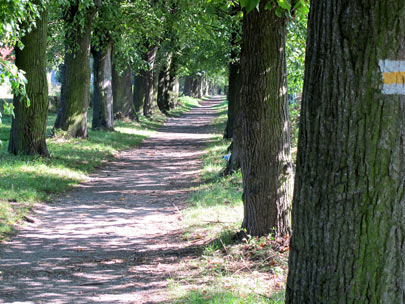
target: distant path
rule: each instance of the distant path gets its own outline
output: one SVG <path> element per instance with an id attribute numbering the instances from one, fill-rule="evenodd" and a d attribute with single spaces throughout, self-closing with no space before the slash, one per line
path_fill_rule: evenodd
<path id="1" fill-rule="evenodd" d="M 196 108 L 179 118 L 172 118 L 155 134 L 146 140 L 136 149 L 120 153 L 116 160 L 94 174 L 90 180 L 52 204 L 40 205 L 35 214 L 35 223 L 26 225 L 12 240 L 0 246 L 0 303 L 138 303 L 159 303 L 166 299 L 165 291 L 168 276 L 176 270 L 179 257 L 194 253 L 179 241 L 179 219 L 178 210 L 187 198 L 189 188 L 196 184 L 200 164 L 200 158 L 209 139 L 209 124 L 216 114 L 212 106 L 218 103 L 219 99 L 202 102 L 202 107 Z"/>

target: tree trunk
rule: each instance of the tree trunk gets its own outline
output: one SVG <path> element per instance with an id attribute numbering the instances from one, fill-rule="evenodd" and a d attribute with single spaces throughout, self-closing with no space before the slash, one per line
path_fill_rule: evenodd
<path id="1" fill-rule="evenodd" d="M 133 101 L 132 89 L 131 70 L 132 69 L 128 66 L 120 75 L 116 70 L 113 64 L 112 82 L 114 106 L 114 114 L 117 119 L 127 119 L 139 121 L 135 109 Z"/>
<path id="2" fill-rule="evenodd" d="M 154 97 L 154 75 L 153 71 L 155 59 L 158 48 L 158 46 L 154 46 L 150 48 L 149 49 L 146 55 L 146 61 L 148 66 L 145 75 L 145 80 L 144 84 L 145 96 L 144 102 L 143 111 L 144 116 L 149 117 L 152 115 L 152 105 Z"/>
<path id="3" fill-rule="evenodd" d="M 229 88 L 227 97 L 228 103 L 228 118 L 227 123 L 224 134 L 224 137 L 228 139 L 233 138 L 233 128 L 237 114 L 240 108 L 240 93 L 241 83 L 240 62 L 238 54 L 236 51 L 237 37 L 237 33 L 233 31 L 230 45 L 231 43 L 231 50 L 229 68 L 229 75 L 228 80 Z"/>
<path id="4" fill-rule="evenodd" d="M 308 31 L 307 53 L 299 139 L 296 182 L 293 205 L 293 228 L 287 288 L 287 303 L 405 303 L 405 109 L 405 87 L 404 82 L 405 62 L 405 4 L 403 0 L 387 1 L 321 1 L 311 1 Z"/>
<path id="5" fill-rule="evenodd" d="M 186 76 L 185 79 L 184 83 L 184 87 L 183 91 L 184 95 L 189 96 L 193 95 L 192 94 L 192 76 Z"/>
<path id="6" fill-rule="evenodd" d="M 170 109 L 174 109 L 178 105 L 179 89 L 179 79 L 176 77 L 171 80 L 169 86 L 170 86 L 169 90 L 170 98 L 169 103 L 169 107 Z"/>
<path id="7" fill-rule="evenodd" d="M 21 39 L 25 47 L 22 51 L 18 48 L 15 49 L 16 58 L 15 63 L 18 68 L 25 71 L 25 76 L 28 81 L 26 88 L 27 95 L 30 100 L 30 105 L 27 106 L 26 100 L 20 100 L 20 96 L 14 96 L 13 104 L 15 108 L 14 111 L 15 116 L 12 121 L 8 151 L 14 154 L 37 154 L 47 156 L 49 155 L 46 144 L 46 130 L 48 110 L 48 90 L 46 74 L 46 51 L 47 39 L 48 13 L 45 9 L 41 14 L 40 18 L 36 20 L 36 26 Z"/>
<path id="8" fill-rule="evenodd" d="M 291 159 L 288 126 L 288 109 L 287 96 L 285 50 L 286 20 L 276 16 L 275 9 L 264 10 L 265 1 L 260 1 L 260 11 L 254 10 L 244 15 L 243 24 L 243 48 L 241 56 L 242 86 L 241 114 L 242 128 L 242 153 L 241 164 L 243 179 L 243 186 L 244 218 L 242 226 L 249 234 L 259 236 L 274 232 L 278 235 L 284 235 L 290 233 L 290 201 L 292 193 L 292 179 L 293 173 Z"/>
<path id="9" fill-rule="evenodd" d="M 146 72 L 142 71 L 140 75 L 136 75 L 134 78 L 134 84 L 133 101 L 136 113 L 137 112 L 144 108 L 143 107 L 145 98 L 145 84 L 144 84 L 146 77 Z"/>
<path id="10" fill-rule="evenodd" d="M 111 64 L 111 44 L 110 44 L 100 50 L 92 49 L 93 59 L 94 59 L 93 66 L 94 81 L 93 84 L 94 88 L 93 103 L 93 112 L 92 129 L 103 129 L 112 130 L 114 129 L 113 122 L 113 102 L 111 78 L 112 67 Z"/>
<path id="11" fill-rule="evenodd" d="M 179 88 L 179 84 L 177 76 L 178 68 L 178 60 L 175 52 L 174 54 L 173 52 L 169 69 L 169 75 L 168 90 L 167 94 L 168 102 L 168 109 L 172 109 L 176 107 L 178 102 Z"/>
<path id="12" fill-rule="evenodd" d="M 240 109 L 241 105 L 240 89 L 241 85 L 241 79 L 240 66 L 239 62 L 234 62 L 230 64 L 229 81 L 228 103 L 228 120 L 224 138 L 228 138 L 232 137 L 231 156 L 229 160 L 225 171 L 225 175 L 228 175 L 240 169 L 241 163 L 241 152 L 242 146 L 241 139 L 241 113 Z M 231 111 L 229 108 L 231 106 Z"/>
<path id="13" fill-rule="evenodd" d="M 167 114 L 169 110 L 169 85 L 170 77 L 169 72 L 171 57 L 168 53 L 165 57 L 167 59 L 162 68 L 159 74 L 158 85 L 158 90 L 157 103 L 159 108 L 162 113 Z"/>
<path id="14" fill-rule="evenodd" d="M 64 22 L 67 24 L 77 23 L 76 28 L 68 31 L 66 40 L 71 41 L 66 47 L 64 67 L 64 71 L 60 103 L 57 118 L 55 122 L 54 128 L 65 130 L 70 137 L 87 137 L 87 112 L 90 100 L 90 43 L 91 23 L 95 12 L 95 8 L 90 8 L 84 16 L 80 15 L 79 5 L 71 5 L 66 13 Z M 84 24 L 78 22 L 79 18 L 84 18 Z"/>

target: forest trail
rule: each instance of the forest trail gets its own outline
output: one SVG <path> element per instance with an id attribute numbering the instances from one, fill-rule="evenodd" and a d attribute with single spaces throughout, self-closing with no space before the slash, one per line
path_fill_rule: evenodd
<path id="1" fill-rule="evenodd" d="M 21 227 L 17 235 L 0 246 L 0 303 L 133 303 L 141 304 L 163 303 L 166 299 L 167 278 L 177 269 L 180 258 L 194 255 L 195 251 L 180 240 L 181 233 L 178 209 L 184 204 L 190 187 L 197 184 L 198 173 L 201 166 L 200 158 L 210 138 L 210 124 L 216 113 L 213 106 L 222 100 L 217 98 L 201 102 L 202 106 L 194 109 L 179 118 L 172 118 L 152 136 L 147 139 L 136 149 L 120 153 L 114 161 L 98 171 L 86 182 L 64 196 L 56 199 L 54 203 L 39 205 L 33 216 L 34 222 Z"/>

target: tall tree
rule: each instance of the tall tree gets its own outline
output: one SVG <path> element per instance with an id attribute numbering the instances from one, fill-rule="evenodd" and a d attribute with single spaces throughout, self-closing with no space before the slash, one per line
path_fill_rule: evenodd
<path id="1" fill-rule="evenodd" d="M 280 17 L 276 15 L 277 5 L 266 7 L 267 1 L 261 1 L 258 10 L 254 9 L 248 13 L 244 12 L 241 63 L 242 78 L 241 99 L 242 152 L 241 163 L 243 182 L 244 219 L 242 225 L 250 235 L 265 235 L 273 231 L 278 235 L 284 235 L 290 233 L 290 202 L 292 194 L 292 179 L 293 173 L 291 159 L 288 125 L 288 112 L 285 53 L 286 19 L 284 14 Z"/>
<path id="2" fill-rule="evenodd" d="M 299 140 L 296 181 L 293 204 L 293 228 L 287 288 L 287 303 L 404 303 L 405 299 L 405 126 L 405 0 L 332 1 L 321 0 L 311 2 L 308 30 L 307 52 Z"/>
<path id="3" fill-rule="evenodd" d="M 98 5 L 101 0 L 95 0 L 93 1 L 87 1 L 85 6 L 81 1 L 73 1 L 69 3 L 64 13 L 64 22 L 66 29 L 66 50 L 63 74 L 63 79 L 60 103 L 57 118 L 55 122 L 54 128 L 67 131 L 68 135 L 74 137 L 87 137 L 87 112 L 90 100 L 90 43 L 91 25 L 93 17 L 95 13 L 95 5 Z"/>
<path id="4" fill-rule="evenodd" d="M 46 9 L 42 9 L 40 16 L 36 20 L 36 26 L 21 39 L 24 46 L 23 50 L 17 47 L 15 51 L 15 63 L 17 67 L 25 72 L 25 76 L 28 82 L 26 86 L 26 93 L 30 101 L 28 105 L 24 99 L 20 100 L 21 96 L 15 94 L 13 102 L 15 110 L 15 115 L 12 121 L 12 125 L 8 150 L 12 153 L 17 154 L 38 154 L 47 156 L 49 154 L 46 145 L 46 129 L 48 110 L 48 90 L 46 74 L 46 53 L 47 35 L 48 13 Z M 34 4 L 39 4 L 39 1 L 35 1 Z"/>

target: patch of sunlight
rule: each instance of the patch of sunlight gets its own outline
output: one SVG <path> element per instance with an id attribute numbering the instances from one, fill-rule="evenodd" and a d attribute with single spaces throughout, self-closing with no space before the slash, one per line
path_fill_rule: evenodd
<path id="1" fill-rule="evenodd" d="M 116 127 L 115 130 L 121 133 L 133 135 L 147 136 L 151 136 L 153 134 L 157 132 L 153 130 L 142 129 L 138 128 L 124 127 Z"/>
<path id="2" fill-rule="evenodd" d="M 30 174 L 37 175 L 51 176 L 58 177 L 66 179 L 66 178 L 78 180 L 82 180 L 86 178 L 86 175 L 77 171 L 66 168 L 50 167 L 44 164 L 39 165 L 36 163 L 34 163 L 29 165 L 27 164 L 20 166 L 19 171 Z"/>

